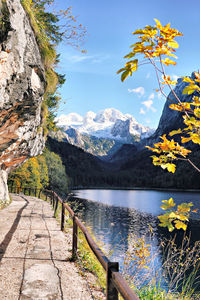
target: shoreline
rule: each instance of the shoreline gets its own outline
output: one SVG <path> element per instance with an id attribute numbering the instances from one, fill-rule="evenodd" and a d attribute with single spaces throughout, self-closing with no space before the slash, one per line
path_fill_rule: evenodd
<path id="1" fill-rule="evenodd" d="M 152 190 L 156 191 L 177 192 L 185 192 L 200 193 L 200 189 L 186 189 L 168 188 L 164 188 L 146 187 L 73 187 L 69 188 L 69 191 L 78 190 Z"/>

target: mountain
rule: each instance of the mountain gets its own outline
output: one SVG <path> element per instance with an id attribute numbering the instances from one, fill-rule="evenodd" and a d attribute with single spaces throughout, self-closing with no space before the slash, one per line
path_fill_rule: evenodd
<path id="1" fill-rule="evenodd" d="M 139 142 L 130 144 L 124 144 L 116 151 L 111 155 L 108 161 L 103 161 L 81 149 L 64 142 L 61 144 L 51 139 L 49 144 L 53 150 L 60 154 L 66 167 L 67 174 L 71 179 L 72 186 L 99 187 L 123 187 L 132 188 L 136 187 L 147 188 L 161 188 L 196 189 L 200 189 L 200 174 L 185 161 L 177 161 L 177 171 L 173 174 L 168 172 L 159 167 L 153 165 L 151 156 L 152 152 L 145 147 L 146 144 L 152 144 L 159 141 L 159 136 L 169 132 L 169 131 L 183 126 L 182 118 L 180 113 L 169 109 L 169 104 L 174 100 L 172 91 L 168 97 L 161 116 L 158 128 L 152 136 L 143 139 Z M 97 119 L 104 124 L 112 119 L 114 124 L 112 127 L 112 136 L 119 135 L 123 137 L 124 133 L 130 132 L 133 127 L 131 124 L 131 118 L 123 119 L 122 125 L 118 115 L 116 121 L 113 115 L 101 113 Z M 181 95 L 186 84 L 180 78 L 175 88 L 175 91 L 183 102 L 192 100 L 192 95 Z M 198 145 L 192 144 L 192 152 L 190 156 L 191 161 L 198 165 L 200 160 L 200 153 Z M 79 125 L 84 122 L 79 118 L 75 120 Z M 96 116 L 91 114 L 92 120 L 96 119 Z M 115 129 L 119 126 L 119 130 Z M 125 123 L 125 129 L 123 126 Z"/>
<path id="2" fill-rule="evenodd" d="M 163 109 L 158 126 L 158 127 L 155 131 L 150 137 L 144 138 L 138 146 L 143 148 L 146 145 L 151 145 L 156 142 L 158 142 L 160 137 L 164 134 L 168 134 L 170 131 L 178 129 L 184 127 L 182 115 L 182 113 L 178 111 L 173 110 L 169 108 L 170 104 L 175 103 L 177 103 L 177 100 L 174 94 L 175 93 L 181 101 L 182 102 L 192 102 L 192 97 L 193 99 L 194 94 L 188 95 L 183 93 L 184 88 L 189 84 L 187 82 L 183 82 L 182 78 L 179 78 L 173 92 L 171 91 L 168 96 Z M 194 72 L 189 76 L 193 79 L 195 79 L 196 78 Z"/>
<path id="3" fill-rule="evenodd" d="M 71 113 L 67 115 L 62 115 L 56 119 L 57 125 L 62 128 L 63 132 L 63 140 L 64 140 L 83 149 L 92 154 L 103 157 L 108 156 L 107 159 L 120 148 L 124 144 L 132 144 L 144 138 L 148 137 L 153 134 L 154 130 L 144 126 L 138 123 L 132 115 L 128 114 L 124 114 L 117 110 L 113 108 L 108 108 L 97 113 L 97 114 L 91 111 L 87 112 L 85 116 L 83 117 L 76 113 Z"/>

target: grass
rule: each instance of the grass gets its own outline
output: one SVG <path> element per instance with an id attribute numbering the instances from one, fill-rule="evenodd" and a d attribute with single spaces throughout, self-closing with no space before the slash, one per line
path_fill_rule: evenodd
<path id="1" fill-rule="evenodd" d="M 10 200 L 5 202 L 4 200 L 0 200 L 0 210 L 4 209 L 5 208 L 10 205 L 12 201 L 12 198 L 9 194 Z"/>
<path id="2" fill-rule="evenodd" d="M 199 285 L 200 281 L 200 277 L 198 273 L 200 265 L 200 243 L 198 242 L 191 246 L 190 245 L 190 239 L 184 235 L 181 245 L 177 246 L 176 241 L 176 237 L 170 240 L 167 240 L 160 245 L 160 252 L 156 253 L 150 250 L 150 244 L 145 244 L 145 237 L 139 238 L 133 234 L 129 236 L 129 248 L 125 256 L 123 275 L 127 280 L 129 284 L 137 293 L 140 299 L 158 299 L 171 300 L 175 299 L 179 300 L 200 299 L 200 293 L 196 289 Z M 159 270 L 157 268 L 156 263 L 158 263 L 158 257 L 162 255 L 161 264 Z"/>

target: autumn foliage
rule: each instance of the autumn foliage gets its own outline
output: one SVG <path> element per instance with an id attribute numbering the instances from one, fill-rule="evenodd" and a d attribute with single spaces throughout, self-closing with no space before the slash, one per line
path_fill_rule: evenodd
<path id="1" fill-rule="evenodd" d="M 54 190 L 59 193 L 64 194 L 67 192 L 68 186 L 68 179 L 65 171 L 65 167 L 63 165 L 60 157 L 56 153 L 51 152 L 47 149 L 45 149 L 43 154 L 39 156 L 31 158 L 25 162 L 22 166 L 18 168 L 9 174 L 8 184 L 13 186 L 22 187 L 44 189 L 50 189 Z"/>
<path id="2" fill-rule="evenodd" d="M 175 59 L 177 58 L 175 54 L 175 49 L 179 47 L 178 42 L 174 39 L 184 35 L 176 29 L 171 28 L 169 23 L 163 27 L 159 21 L 155 18 L 156 26 L 145 26 L 144 29 L 139 29 L 132 33 L 137 36 L 138 41 L 129 47 L 133 49 L 124 58 L 129 60 L 125 63 L 125 67 L 121 68 L 117 73 L 121 73 L 121 81 L 124 81 L 127 77 L 132 75 L 139 67 L 145 64 L 149 64 L 153 65 L 158 83 L 160 92 L 167 98 L 164 90 L 166 86 L 170 89 L 177 101 L 168 106 L 173 110 L 182 112 L 183 118 L 183 122 L 185 126 L 183 129 L 180 128 L 169 133 L 169 137 L 165 134 L 160 137 L 161 141 L 154 144 L 154 147 L 146 146 L 156 154 L 152 156 L 154 166 L 158 166 L 172 173 L 176 171 L 176 162 L 179 160 L 187 161 L 191 165 L 200 173 L 200 168 L 191 161 L 188 156 L 191 151 L 185 147 L 185 143 L 192 142 L 196 144 L 200 144 L 200 74 L 194 71 L 194 78 L 186 77 L 182 77 L 182 81 L 188 83 L 183 90 L 183 95 L 193 95 L 192 102 L 182 102 L 175 92 L 173 87 L 177 82 L 173 80 L 166 73 L 165 68 L 170 65 L 176 65 Z M 165 204 L 160 207 L 167 211 L 163 216 L 158 216 L 162 227 L 168 227 L 169 231 L 175 230 L 174 228 L 186 230 L 188 220 L 192 204 L 183 203 L 174 210 L 175 203 L 171 197 L 169 200 L 163 200 Z M 180 142 L 175 141 L 172 137 L 178 135 Z M 142 59 L 138 58 L 142 55 Z"/>

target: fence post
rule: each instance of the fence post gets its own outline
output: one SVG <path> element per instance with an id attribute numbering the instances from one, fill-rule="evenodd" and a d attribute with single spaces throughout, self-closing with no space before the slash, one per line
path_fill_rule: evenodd
<path id="1" fill-rule="evenodd" d="M 55 200 L 55 193 L 53 191 L 52 203 L 53 209 L 55 204 L 55 202 L 54 204 Z"/>
<path id="2" fill-rule="evenodd" d="M 106 296 L 106 300 L 118 300 L 118 292 L 114 285 L 112 281 L 112 272 L 118 272 L 119 270 L 119 263 L 117 262 L 108 262 L 107 265 L 107 285 Z"/>
<path id="3" fill-rule="evenodd" d="M 65 209 L 64 204 L 62 201 L 62 205 L 61 218 L 61 231 L 65 230 L 64 229 L 65 215 Z"/>
<path id="4" fill-rule="evenodd" d="M 54 193 L 55 192 L 51 191 L 50 203 L 52 206 L 53 202 L 53 197 Z"/>
<path id="5" fill-rule="evenodd" d="M 31 194 L 31 188 L 29 188 L 29 197 Z"/>
<path id="6" fill-rule="evenodd" d="M 45 201 L 47 201 L 47 196 L 48 198 L 47 192 L 46 190 L 46 194 Z"/>
<path id="7" fill-rule="evenodd" d="M 37 195 L 37 187 L 35 187 L 35 198 Z"/>
<path id="8" fill-rule="evenodd" d="M 72 259 L 75 260 L 76 260 L 77 256 L 77 240 L 78 242 L 77 236 L 78 232 L 77 228 L 76 217 L 74 213 L 73 220 L 73 233 L 72 248 Z"/>
<path id="9" fill-rule="evenodd" d="M 40 189 L 39 194 L 38 198 L 39 197 L 40 200 L 42 189 Z"/>
<path id="10" fill-rule="evenodd" d="M 12 180 L 11 185 L 11 194 L 13 191 L 13 184 L 14 182 Z"/>
<path id="11" fill-rule="evenodd" d="M 54 217 L 55 217 L 58 205 L 58 197 L 56 197 L 55 205 L 54 212 Z"/>

